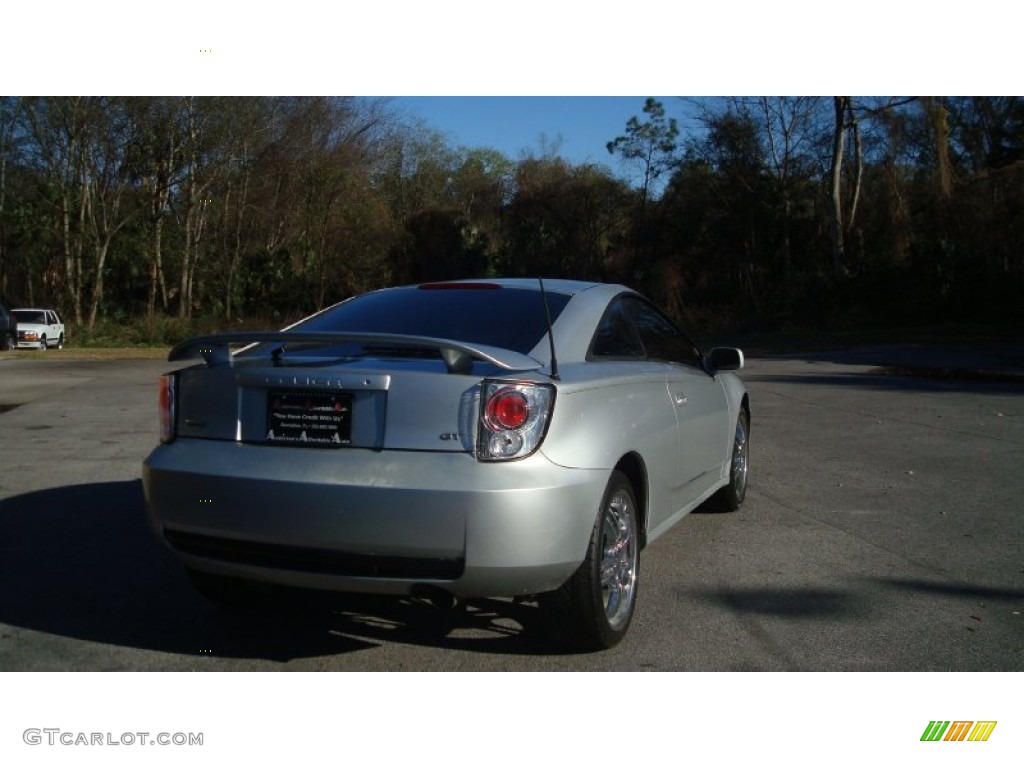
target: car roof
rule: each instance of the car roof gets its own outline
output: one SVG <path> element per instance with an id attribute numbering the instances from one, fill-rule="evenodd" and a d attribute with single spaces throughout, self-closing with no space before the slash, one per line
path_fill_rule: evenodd
<path id="1" fill-rule="evenodd" d="M 556 351 L 560 361 L 577 362 L 585 360 L 594 331 L 609 302 L 616 296 L 626 293 L 635 294 L 634 290 L 624 285 L 589 281 L 565 279 L 544 279 L 543 283 L 545 292 L 569 296 L 573 299 L 554 323 Z M 478 285 L 495 285 L 505 288 L 535 291 L 540 292 L 539 278 L 521 278 L 482 278 L 436 281 L 379 289 L 381 292 L 418 290 L 422 285 L 455 290 L 461 286 Z M 535 359 L 550 365 L 550 343 L 546 334 L 528 354 Z"/>
<path id="2" fill-rule="evenodd" d="M 571 299 L 553 323 L 556 351 L 560 362 L 584 362 L 595 330 L 609 303 L 617 296 L 624 294 L 638 295 L 636 291 L 625 285 L 590 281 L 563 279 L 545 279 L 543 283 L 545 292 L 567 296 Z M 369 294 L 402 293 L 416 291 L 424 287 L 446 290 L 458 290 L 480 285 L 539 292 L 540 286 L 538 278 L 475 278 L 438 281 L 387 287 L 352 296 L 328 307 L 284 329 L 290 330 L 345 303 Z M 546 333 L 527 354 L 543 364 L 550 364 L 550 341 Z"/>
<path id="3" fill-rule="evenodd" d="M 435 286 L 456 289 L 460 286 L 479 285 L 496 285 L 501 287 L 530 290 L 540 290 L 539 278 L 474 278 L 454 280 L 433 281 L 381 289 L 386 291 L 415 289 L 424 286 Z M 564 279 L 544 279 L 543 283 L 545 291 L 567 295 L 574 295 L 578 293 L 606 285 L 599 282 Z"/>

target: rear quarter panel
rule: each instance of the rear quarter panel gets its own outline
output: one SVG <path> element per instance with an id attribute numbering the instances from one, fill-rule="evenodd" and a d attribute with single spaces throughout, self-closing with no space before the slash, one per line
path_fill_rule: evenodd
<path id="1" fill-rule="evenodd" d="M 565 365 L 563 380 L 559 386 L 552 421 L 541 451 L 554 463 L 571 468 L 612 470 L 626 454 L 636 454 L 644 464 L 648 484 L 646 518 L 649 540 L 656 538 L 725 482 L 731 441 L 727 438 L 735 423 L 745 391 L 742 381 L 733 374 L 721 373 L 713 384 L 726 392 L 727 412 L 720 415 L 729 421 L 715 429 L 722 432 L 720 461 L 706 483 L 687 483 L 677 412 L 672 400 L 665 366 L 659 363 L 617 362 Z"/>
<path id="2" fill-rule="evenodd" d="M 679 450 L 676 416 L 669 397 L 664 367 L 660 364 L 608 362 L 604 363 L 591 362 L 565 367 L 563 383 L 559 387 L 551 425 L 541 451 L 554 463 L 571 468 L 612 470 L 626 454 L 636 453 L 644 463 L 648 482 L 648 515 L 655 516 L 656 512 L 671 509 L 678 494 L 678 468 Z"/>

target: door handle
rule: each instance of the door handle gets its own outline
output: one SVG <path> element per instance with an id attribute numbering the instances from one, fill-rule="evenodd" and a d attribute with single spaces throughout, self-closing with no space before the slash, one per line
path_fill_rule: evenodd
<path id="1" fill-rule="evenodd" d="M 674 399 L 676 407 L 684 407 L 687 403 L 687 398 L 684 393 L 679 392 L 674 394 Z"/>

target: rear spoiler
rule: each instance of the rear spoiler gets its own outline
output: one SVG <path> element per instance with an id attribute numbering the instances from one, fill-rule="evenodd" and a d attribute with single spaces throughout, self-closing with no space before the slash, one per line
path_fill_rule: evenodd
<path id="1" fill-rule="evenodd" d="M 233 366 L 233 358 L 230 346 L 246 346 L 263 343 L 283 345 L 292 343 L 328 345 L 350 342 L 437 350 L 443 359 L 449 373 L 464 374 L 471 373 L 473 361 L 487 362 L 505 370 L 515 371 L 538 370 L 544 365 L 532 357 L 513 351 L 485 345 L 478 345 L 452 340 L 408 335 L 354 332 L 320 332 L 278 331 L 274 332 L 247 332 L 227 333 L 195 337 L 180 343 L 173 348 L 167 357 L 170 362 L 192 359 L 201 356 L 209 367 Z"/>

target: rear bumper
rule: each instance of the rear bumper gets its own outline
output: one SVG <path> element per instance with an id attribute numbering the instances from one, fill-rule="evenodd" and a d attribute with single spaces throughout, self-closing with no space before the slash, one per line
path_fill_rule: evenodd
<path id="1" fill-rule="evenodd" d="M 190 569 L 308 588 L 387 594 L 410 594 L 428 584 L 460 597 L 507 596 L 536 593 L 558 588 L 582 563 L 608 477 L 608 471 L 569 469 L 554 465 L 539 452 L 522 461 L 481 463 L 465 453 L 328 449 L 249 445 L 208 440 L 182 439 L 156 449 L 143 464 L 143 476 L 148 516 L 152 527 Z"/>

